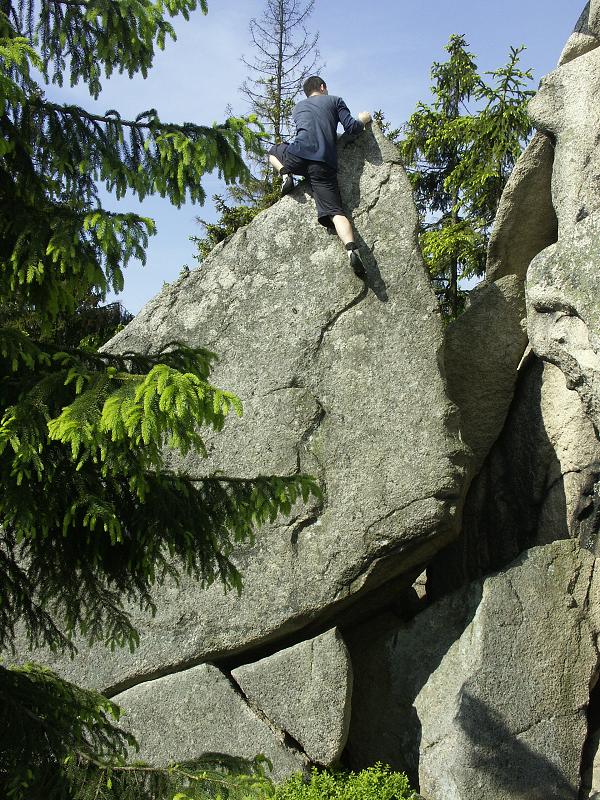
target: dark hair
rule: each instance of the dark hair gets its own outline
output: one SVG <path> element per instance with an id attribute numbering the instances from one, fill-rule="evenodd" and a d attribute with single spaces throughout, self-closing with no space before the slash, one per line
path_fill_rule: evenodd
<path id="1" fill-rule="evenodd" d="M 307 97 L 311 95 L 312 93 L 320 91 L 322 85 L 326 87 L 325 81 L 321 77 L 317 76 L 310 76 L 304 81 L 303 86 L 303 90 Z"/>

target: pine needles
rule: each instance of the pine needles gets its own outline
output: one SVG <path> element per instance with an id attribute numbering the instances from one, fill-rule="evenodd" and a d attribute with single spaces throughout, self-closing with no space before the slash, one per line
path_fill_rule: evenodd
<path id="1" fill-rule="evenodd" d="M 131 603 L 153 612 L 155 587 L 168 577 L 192 576 L 204 586 L 219 580 L 226 589 L 241 590 L 241 578 L 233 559 L 235 547 L 252 544 L 258 526 L 290 512 L 294 503 L 319 489 L 307 475 L 267 476 L 249 480 L 215 474 L 195 481 L 166 467 L 166 448 L 205 454 L 205 431 L 220 432 L 228 416 L 243 413 L 237 396 L 209 382 L 214 353 L 174 343 L 154 355 L 99 353 L 87 338 L 78 345 L 64 325 L 81 306 L 91 308 L 121 286 L 128 261 L 142 260 L 155 223 L 137 214 L 107 212 L 98 199 L 101 184 L 121 199 L 129 191 L 141 199 L 156 193 L 177 204 L 204 201 L 203 175 L 216 169 L 228 183 L 249 175 L 241 153 L 258 148 L 260 137 L 252 118 L 230 118 L 220 125 L 164 124 L 152 108 L 126 120 L 114 109 L 98 115 L 76 105 L 49 102 L 36 76 L 58 84 L 84 82 L 94 98 L 99 95 L 102 77 L 117 72 L 146 75 L 155 54 L 175 34 L 168 18 L 195 10 L 198 0 L 6 0 L 0 10 L 0 512 L 0 648 L 11 651 L 18 631 L 32 646 L 74 652 L 74 635 L 110 646 L 137 646 L 138 635 L 129 618 Z M 0 667 L 0 794 L 12 799 L 76 800 L 222 797 L 237 800 L 270 791 L 261 762 L 234 765 L 216 757 L 209 763 L 158 768 L 127 762 L 136 743 L 118 728 L 119 709 L 102 695 L 76 687 L 40 666 Z"/>

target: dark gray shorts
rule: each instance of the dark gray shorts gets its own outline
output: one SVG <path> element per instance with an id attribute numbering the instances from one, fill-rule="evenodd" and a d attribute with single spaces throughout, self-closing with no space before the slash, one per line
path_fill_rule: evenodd
<path id="1" fill-rule="evenodd" d="M 283 165 L 286 172 L 308 178 L 312 189 L 317 211 L 318 221 L 326 227 L 333 227 L 331 217 L 335 215 L 346 215 L 342 208 L 336 170 L 325 162 L 313 161 L 304 159 L 287 152 L 289 143 L 281 143 L 272 146 L 269 152 L 270 155 L 274 155 Z"/>

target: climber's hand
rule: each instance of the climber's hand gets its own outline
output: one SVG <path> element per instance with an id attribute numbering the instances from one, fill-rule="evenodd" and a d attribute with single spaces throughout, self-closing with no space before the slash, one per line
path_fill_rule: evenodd
<path id="1" fill-rule="evenodd" d="M 358 114 L 358 120 L 364 124 L 365 126 L 371 123 L 372 119 L 370 112 L 366 111 L 363 111 Z"/>

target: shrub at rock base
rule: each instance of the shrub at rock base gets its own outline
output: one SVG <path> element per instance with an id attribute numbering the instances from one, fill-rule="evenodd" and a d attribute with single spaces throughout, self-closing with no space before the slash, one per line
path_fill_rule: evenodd
<path id="1" fill-rule="evenodd" d="M 419 800 L 419 796 L 410 789 L 406 775 L 396 772 L 392 772 L 388 766 L 378 763 L 359 772 L 333 772 L 313 770 L 309 780 L 299 772 L 276 788 L 274 796 L 276 800 Z"/>

